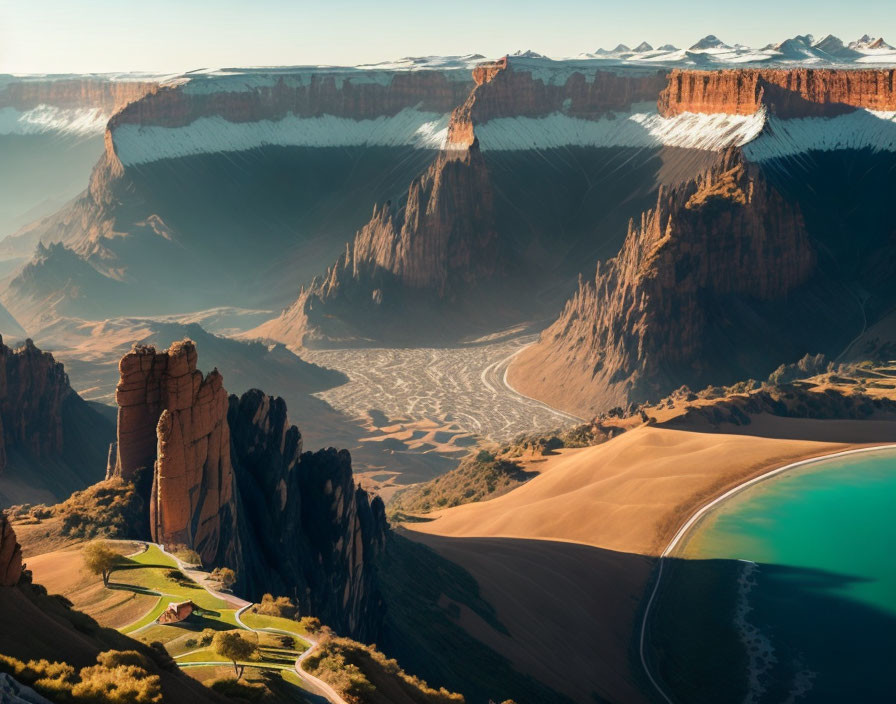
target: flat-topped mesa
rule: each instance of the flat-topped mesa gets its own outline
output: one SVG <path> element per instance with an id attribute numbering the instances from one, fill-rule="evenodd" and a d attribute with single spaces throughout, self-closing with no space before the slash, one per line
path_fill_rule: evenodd
<path id="1" fill-rule="evenodd" d="M 666 83 L 666 70 L 622 72 L 564 66 L 560 61 L 554 66 L 544 60 L 528 61 L 524 58 L 505 57 L 473 69 L 473 75 L 476 85 L 465 102 L 453 112 L 448 135 L 448 146 L 462 146 L 472 144 L 475 127 L 494 119 L 508 117 L 541 117 L 556 113 L 584 119 L 596 119 L 609 113 L 629 111 L 636 103 L 654 102 Z"/>
<path id="2" fill-rule="evenodd" d="M 16 535 L 5 514 L 0 513 L 0 587 L 6 587 L 15 586 L 20 580 L 23 569 L 21 546 L 17 543 Z"/>
<path id="3" fill-rule="evenodd" d="M 47 78 L 32 77 L 18 77 L 6 82 L 0 92 L 0 109 L 9 107 L 19 110 L 27 110 L 41 106 L 49 106 L 66 109 L 79 108 L 96 109 L 108 115 L 154 90 L 158 84 L 152 80 L 117 80 L 100 77 Z"/>
<path id="4" fill-rule="evenodd" d="M 197 353 L 192 341 L 184 340 L 159 353 L 152 347 L 138 347 L 123 357 L 119 365 L 121 377 L 116 393 L 119 406 L 117 456 L 114 473 L 126 480 L 134 480 L 142 468 L 154 468 L 149 505 L 149 530 L 154 541 L 164 544 L 185 544 L 191 546 L 209 563 L 219 561 L 235 546 L 228 542 L 235 533 L 234 480 L 230 454 L 230 433 L 226 420 L 228 400 L 221 375 L 215 370 L 205 377 L 196 369 Z"/>
<path id="5" fill-rule="evenodd" d="M 472 84 L 468 72 L 460 79 L 445 72 L 433 70 L 383 72 L 348 70 L 342 72 L 323 69 L 316 72 L 314 68 L 303 71 L 254 72 L 229 76 L 198 76 L 180 84 L 163 86 L 141 100 L 129 105 L 110 120 L 111 130 L 126 124 L 149 126 L 182 127 L 200 118 L 218 117 L 233 123 L 278 120 L 289 115 L 300 117 L 331 116 L 362 120 L 395 115 L 407 108 L 442 114 L 447 113 L 466 97 Z"/>
<path id="6" fill-rule="evenodd" d="M 779 118 L 832 117 L 859 109 L 896 111 L 896 69 L 843 70 L 831 69 L 728 69 L 712 71 L 675 70 L 670 72 L 667 85 L 660 96 L 658 105 L 661 115 L 669 117 L 685 113 L 707 113 L 752 114 L 764 107 Z"/>

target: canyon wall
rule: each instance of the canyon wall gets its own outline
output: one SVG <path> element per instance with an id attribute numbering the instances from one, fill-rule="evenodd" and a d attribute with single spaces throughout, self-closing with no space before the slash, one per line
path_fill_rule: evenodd
<path id="1" fill-rule="evenodd" d="M 151 80 L 119 80 L 99 77 L 45 78 L 30 78 L 8 79 L 0 90 L 0 109 L 10 107 L 22 111 L 45 105 L 68 109 L 75 108 L 96 108 L 108 115 L 145 96 L 157 88 L 158 82 Z"/>
<path id="2" fill-rule="evenodd" d="M 758 69 L 703 71 L 675 69 L 668 75 L 668 83 L 660 95 L 658 105 L 661 115 L 669 117 L 685 113 L 714 113 L 751 114 L 764 107 L 779 118 L 832 117 L 860 108 L 882 111 L 896 111 L 896 69 L 850 70 L 820 69 Z"/>
<path id="3" fill-rule="evenodd" d="M 596 119 L 613 112 L 627 112 L 635 103 L 654 102 L 666 83 L 666 71 L 658 70 L 623 73 L 598 69 L 577 70 L 573 67 L 563 70 L 550 71 L 545 65 L 524 60 L 505 57 L 501 60 L 478 67 L 473 71 L 475 86 L 463 103 L 454 110 L 449 129 L 448 143 L 463 145 L 472 144 L 476 125 L 481 125 L 493 119 L 507 117 L 541 117 L 558 112 L 573 118 Z"/>
<path id="4" fill-rule="evenodd" d="M 798 208 L 784 200 L 736 150 L 727 152 L 715 167 L 685 187 L 660 193 L 656 206 L 630 225 L 622 251 L 606 264 L 599 264 L 593 280 L 580 279 L 579 287 L 554 324 L 542 333 L 540 341 L 520 354 L 510 369 L 509 381 L 519 390 L 585 416 L 609 408 L 660 397 L 684 383 L 699 388 L 734 372 L 738 359 L 719 359 L 729 353 L 716 344 L 720 325 L 734 323 L 723 335 L 743 339 L 743 347 L 776 358 L 774 346 L 786 346 L 785 340 L 764 339 L 749 326 L 763 327 L 762 315 L 749 315 L 751 301 L 760 307 L 784 300 L 812 276 L 817 259 Z M 761 368 L 746 371 L 761 376 Z"/>
<path id="5" fill-rule="evenodd" d="M 426 112 L 447 113 L 466 97 L 472 83 L 468 73 L 460 75 L 437 71 L 389 72 L 358 71 L 334 72 L 295 72 L 249 73 L 232 77 L 198 76 L 183 84 L 164 86 L 117 113 L 110 122 L 111 130 L 126 124 L 182 127 L 201 117 L 219 117 L 234 123 L 281 119 L 289 114 L 299 117 L 320 117 L 326 115 L 360 120 L 393 115 L 412 107 Z"/>

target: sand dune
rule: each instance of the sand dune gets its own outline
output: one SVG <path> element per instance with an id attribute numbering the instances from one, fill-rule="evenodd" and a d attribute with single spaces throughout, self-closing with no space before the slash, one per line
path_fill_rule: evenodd
<path id="1" fill-rule="evenodd" d="M 742 434 L 700 432 L 643 426 L 602 445 L 564 451 L 546 461 L 540 475 L 516 490 L 488 502 L 469 504 L 431 514 L 435 520 L 407 525 L 410 531 L 453 537 L 504 537 L 577 542 L 604 548 L 657 556 L 680 524 L 705 501 L 744 480 L 767 469 L 802 458 L 825 454 L 873 441 L 874 434 L 848 434 L 849 441 L 826 441 L 821 438 L 838 439 L 838 430 L 853 424 L 867 427 L 867 422 L 794 420 L 794 433 L 786 433 L 790 419 L 777 419 L 780 437 L 773 438 Z"/>

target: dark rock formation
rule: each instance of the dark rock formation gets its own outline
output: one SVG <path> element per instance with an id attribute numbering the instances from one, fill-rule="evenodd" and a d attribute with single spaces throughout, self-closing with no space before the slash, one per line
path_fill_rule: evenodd
<path id="1" fill-rule="evenodd" d="M 144 486 L 150 508 L 147 529 L 153 540 L 165 544 L 185 544 L 197 551 L 207 566 L 226 565 L 238 572 L 237 592 L 257 600 L 265 591 L 294 597 L 304 613 L 313 613 L 338 631 L 366 640 L 375 640 L 380 629 L 382 611 L 373 562 L 382 547 L 387 527 L 382 501 L 355 487 L 349 452 L 330 449 L 303 455 L 301 433 L 288 422 L 285 402 L 252 389 L 240 398 L 227 395 L 217 369 L 206 376 L 196 369 L 197 353 L 193 342 L 184 340 L 159 353 L 152 347 L 137 347 L 120 362 L 118 443 L 113 474 L 139 482 L 141 468 L 154 467 L 151 488 Z"/>
<path id="2" fill-rule="evenodd" d="M 234 461 L 240 497 L 241 521 L 251 535 L 251 544 L 259 547 L 255 556 L 263 565 L 258 575 L 246 575 L 248 592 L 256 598 L 266 590 L 293 596 L 303 613 L 312 613 L 339 630 L 368 642 L 377 639 L 382 606 L 374 565 L 375 558 L 382 551 L 387 530 L 384 506 L 378 496 L 372 499 L 354 483 L 349 452 L 332 448 L 303 453 L 299 428 L 288 423 L 285 402 L 253 389 L 239 398 L 231 395 L 228 418 L 232 433 Z"/>
<path id="3" fill-rule="evenodd" d="M 29 338 L 22 347 L 14 350 L 4 345 L 0 337 L 0 475 L 10 466 L 19 484 L 26 484 L 36 491 L 48 491 L 57 498 L 61 499 L 101 478 L 102 456 L 109 441 L 112 428 L 104 418 L 81 399 L 71 388 L 62 364 L 56 362 L 51 354 L 40 351 Z M 6 498 L 11 501 L 28 500 L 21 489 Z M 0 476 L 0 496 L 8 494 Z"/>
<path id="4" fill-rule="evenodd" d="M 21 548 L 16 539 L 15 533 L 7 518 L 4 514 L 0 514 L 0 586 L 7 587 L 16 585 L 21 577 L 23 568 Z"/>
<path id="5" fill-rule="evenodd" d="M 780 359 L 793 341 L 794 330 L 778 339 L 758 334 L 769 317 L 750 310 L 751 304 L 764 311 L 809 280 L 817 259 L 798 208 L 785 201 L 735 150 L 730 152 L 711 170 L 686 187 L 660 194 L 656 208 L 643 214 L 639 223 L 631 223 L 622 252 L 604 266 L 598 266 L 594 280 L 580 280 L 578 289 L 557 320 L 511 367 L 510 380 L 517 389 L 585 414 L 662 396 L 683 383 L 698 388 L 724 377 L 766 376 L 756 365 L 755 358 Z M 731 343 L 731 355 L 722 338 Z"/>

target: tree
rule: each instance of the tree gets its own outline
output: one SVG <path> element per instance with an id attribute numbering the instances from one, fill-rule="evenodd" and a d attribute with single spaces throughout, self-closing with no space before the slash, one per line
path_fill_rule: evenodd
<path id="1" fill-rule="evenodd" d="M 105 543 L 101 541 L 96 541 L 85 546 L 82 552 L 84 563 L 87 568 L 91 573 L 101 575 L 104 586 L 108 587 L 111 572 L 121 563 L 121 556 L 113 550 Z"/>
<path id="2" fill-rule="evenodd" d="M 215 653 L 232 660 L 237 680 L 241 678 L 244 667 L 237 662 L 244 661 L 254 656 L 258 648 L 257 644 L 245 639 L 236 631 L 222 631 L 215 634 L 212 643 L 213 649 Z"/>

